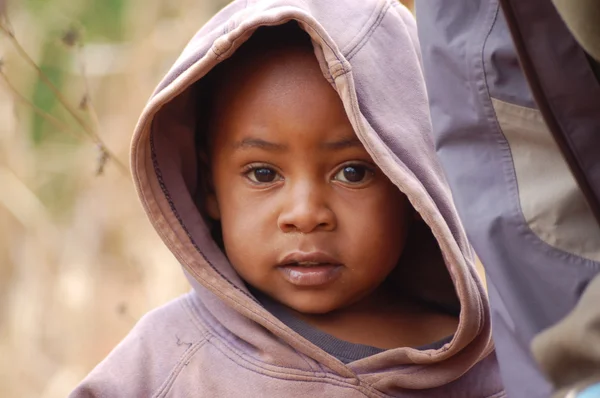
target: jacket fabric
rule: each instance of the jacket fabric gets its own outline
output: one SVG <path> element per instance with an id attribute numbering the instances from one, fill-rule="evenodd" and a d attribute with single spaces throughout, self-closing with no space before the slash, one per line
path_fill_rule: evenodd
<path id="1" fill-rule="evenodd" d="M 73 392 L 72 397 L 294 397 L 442 397 L 479 398 L 504 396 L 493 348 L 487 298 L 475 269 L 473 257 L 435 153 L 415 23 L 411 12 L 393 0 L 353 0 L 344 2 L 295 0 L 236 1 L 227 6 L 200 29 L 155 91 L 139 119 L 132 142 L 131 164 L 134 181 L 142 204 L 154 228 L 179 261 L 194 290 L 188 294 L 144 316 L 127 337 Z M 220 62 L 231 56 L 258 27 L 281 24 L 294 20 L 310 37 L 323 74 L 339 95 L 358 138 L 387 177 L 405 194 L 428 227 L 411 232 L 403 257 L 410 266 L 398 271 L 398 288 L 428 301 L 460 312 L 459 325 L 452 340 L 437 349 L 397 348 L 345 364 L 288 328 L 256 300 L 220 250 L 195 203 L 200 163 L 196 157 L 195 140 L 198 125 L 195 90 L 203 77 Z"/>
<path id="2" fill-rule="evenodd" d="M 576 313 L 568 317 L 588 287 L 599 290 L 598 278 L 600 267 L 600 134 L 600 87 L 596 64 L 577 42 L 550 1 L 485 0 L 479 1 L 464 0 L 459 2 L 429 1 L 417 3 L 416 9 L 436 148 L 452 190 L 456 205 L 470 240 L 485 267 L 492 311 L 494 339 L 501 371 L 508 395 L 515 398 L 549 397 L 553 390 L 563 390 L 600 376 L 600 354 L 591 348 L 597 341 L 600 312 L 585 300 Z M 583 13 L 576 5 L 556 0 L 557 4 L 581 41 L 592 51 L 595 45 L 589 33 L 599 25 L 585 24 L 580 17 Z M 536 342 L 534 358 L 530 346 L 537 335 L 563 320 L 570 324 L 554 329 Z M 591 6 L 585 20 L 593 18 L 594 10 Z M 597 297 L 598 292 L 588 291 L 587 297 Z"/>

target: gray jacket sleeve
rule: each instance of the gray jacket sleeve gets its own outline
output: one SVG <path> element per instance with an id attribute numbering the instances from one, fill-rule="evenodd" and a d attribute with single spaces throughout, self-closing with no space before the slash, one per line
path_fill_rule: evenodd
<path id="1" fill-rule="evenodd" d="M 492 314 L 494 339 L 503 380 L 508 396 L 512 398 L 548 398 L 555 390 L 593 382 L 593 369 L 598 369 L 598 325 L 600 302 L 596 293 L 600 268 L 600 108 L 600 86 L 589 57 L 573 36 L 550 0 L 426 0 L 415 4 L 436 148 L 451 188 L 456 206 L 469 238 L 486 269 Z M 530 348 L 534 338 L 536 350 L 534 355 Z"/>

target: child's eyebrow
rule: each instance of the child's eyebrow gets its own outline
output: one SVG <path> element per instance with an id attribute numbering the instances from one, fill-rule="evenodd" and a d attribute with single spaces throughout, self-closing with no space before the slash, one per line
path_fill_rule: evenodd
<path id="1" fill-rule="evenodd" d="M 272 151 L 283 151 L 287 149 L 286 145 L 271 142 L 256 138 L 245 138 L 233 144 L 234 149 L 242 149 L 257 148 Z"/>
<path id="2" fill-rule="evenodd" d="M 355 137 L 348 137 L 350 138 L 345 138 L 338 141 L 324 143 L 322 146 L 324 149 L 335 150 L 339 150 L 354 147 L 362 147 L 362 143 Z"/>
<path id="3" fill-rule="evenodd" d="M 234 150 L 256 148 L 271 151 L 276 151 L 280 152 L 288 149 L 287 145 L 272 142 L 257 138 L 245 138 L 234 143 L 233 146 Z M 328 150 L 340 150 L 353 147 L 362 147 L 362 143 L 355 137 L 350 137 L 335 141 L 322 143 L 321 148 Z"/>

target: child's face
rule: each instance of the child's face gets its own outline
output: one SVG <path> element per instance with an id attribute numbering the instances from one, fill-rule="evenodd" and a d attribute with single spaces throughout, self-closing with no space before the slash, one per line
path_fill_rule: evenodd
<path id="1" fill-rule="evenodd" d="M 220 219 L 226 253 L 234 268 L 247 283 L 287 306 L 304 313 L 325 313 L 357 302 L 375 290 L 396 265 L 403 248 L 409 210 L 406 199 L 376 166 L 356 136 L 337 94 L 322 75 L 314 55 L 307 51 L 289 48 L 274 56 L 252 60 L 229 75 L 224 87 L 217 96 L 210 157 L 214 194 L 208 194 L 208 212 L 214 219 Z"/>

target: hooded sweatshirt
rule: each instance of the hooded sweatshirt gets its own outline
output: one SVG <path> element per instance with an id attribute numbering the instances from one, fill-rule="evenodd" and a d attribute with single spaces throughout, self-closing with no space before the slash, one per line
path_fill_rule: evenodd
<path id="1" fill-rule="evenodd" d="M 393 0 L 351 0 L 343 2 L 298 0 L 233 1 L 198 31 L 153 94 L 141 116 L 133 136 L 131 155 L 132 173 L 140 200 L 153 226 L 180 263 L 194 290 L 143 317 L 130 333 L 70 396 L 75 397 L 181 397 L 300 397 L 311 396 L 340 397 L 442 397 L 479 398 L 504 396 L 492 343 L 487 297 L 476 272 L 470 249 L 435 154 L 414 19 L 409 11 Z M 280 25 L 294 20 L 310 37 L 323 75 L 339 95 L 355 133 L 379 168 L 406 196 L 423 221 L 424 228 L 411 228 L 402 258 L 404 266 L 393 273 L 397 290 L 459 314 L 459 324 L 452 338 L 430 349 L 400 348 L 385 350 L 345 363 L 297 333 L 262 305 L 239 277 L 216 242 L 194 199 L 199 188 L 196 137 L 199 124 L 194 88 L 218 64 L 232 55 L 259 27 Z"/>

